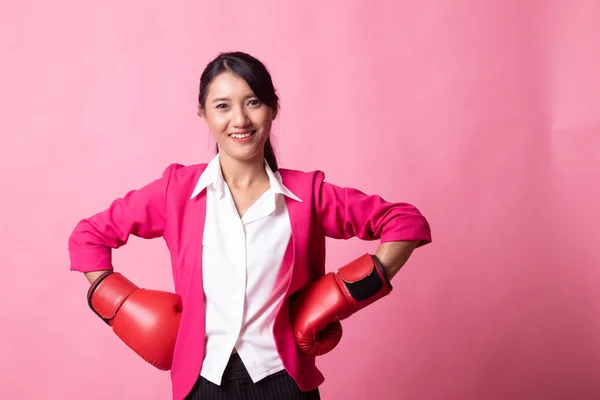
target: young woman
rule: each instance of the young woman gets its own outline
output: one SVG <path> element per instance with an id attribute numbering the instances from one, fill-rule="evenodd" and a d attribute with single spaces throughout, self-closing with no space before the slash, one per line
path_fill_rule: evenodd
<path id="1" fill-rule="evenodd" d="M 69 239 L 71 269 L 85 273 L 90 283 L 89 304 L 136 352 L 158 367 L 171 370 L 174 399 L 320 399 L 318 387 L 325 379 L 315 365 L 315 356 L 330 350 L 340 338 L 334 324 L 390 292 L 390 281 L 409 258 L 414 249 L 432 241 L 427 220 L 411 204 L 385 201 L 381 197 L 326 182 L 322 171 L 305 172 L 279 168 L 270 140 L 272 123 L 279 110 L 278 98 L 269 72 L 259 60 L 242 52 L 222 53 L 208 64 L 201 76 L 198 111 L 216 141 L 217 154 L 210 162 L 187 166 L 172 163 L 158 179 L 115 200 L 106 210 L 79 222 Z M 150 291 L 142 291 L 113 270 L 110 251 L 126 244 L 130 235 L 146 238 L 162 237 L 170 250 L 176 294 L 166 298 Z M 345 239 L 353 237 L 381 241 L 375 253 L 357 258 L 337 273 L 325 275 L 325 237 Z M 140 332 L 153 334 L 148 345 Z"/>

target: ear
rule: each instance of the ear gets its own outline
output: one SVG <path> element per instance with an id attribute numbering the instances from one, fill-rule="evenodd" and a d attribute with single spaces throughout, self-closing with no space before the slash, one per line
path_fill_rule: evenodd
<path id="1" fill-rule="evenodd" d="M 271 109 L 273 110 L 272 114 L 272 120 L 275 120 L 278 114 L 278 109 L 279 108 L 275 107 Z"/>
<path id="2" fill-rule="evenodd" d="M 200 105 L 198 105 L 197 108 L 197 112 L 200 117 L 201 117 L 204 122 L 206 122 L 205 114 Z"/>

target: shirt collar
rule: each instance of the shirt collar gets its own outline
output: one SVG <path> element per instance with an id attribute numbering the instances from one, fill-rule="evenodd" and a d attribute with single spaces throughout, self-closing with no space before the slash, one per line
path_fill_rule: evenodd
<path id="1" fill-rule="evenodd" d="M 201 175 L 192 194 L 191 198 L 195 197 L 205 189 L 211 185 L 219 194 L 222 194 L 223 190 L 224 181 L 221 170 L 219 160 L 219 154 L 217 154 L 209 163 Z"/>
<path id="2" fill-rule="evenodd" d="M 269 165 L 266 159 L 264 163 L 265 165 L 265 169 L 269 178 L 271 190 L 275 193 L 279 193 L 291 198 L 299 202 L 303 201 L 298 197 L 290 190 L 283 184 L 281 176 L 279 171 L 273 172 Z"/>
<path id="3" fill-rule="evenodd" d="M 205 189 L 210 186 L 221 196 L 223 193 L 225 184 L 220 165 L 219 156 L 218 152 L 215 157 L 210 161 L 201 175 L 191 196 L 191 199 L 195 197 Z M 269 178 L 270 185 L 272 192 L 282 194 L 291 198 L 299 202 L 303 201 L 299 198 L 284 185 L 279 171 L 273 172 L 266 160 L 264 161 L 265 170 Z"/>

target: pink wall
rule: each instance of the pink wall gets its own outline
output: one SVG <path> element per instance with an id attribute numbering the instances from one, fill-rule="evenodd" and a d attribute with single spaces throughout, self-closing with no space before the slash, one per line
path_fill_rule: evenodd
<path id="1" fill-rule="evenodd" d="M 269 65 L 282 98 L 283 110 L 275 127 L 277 150 L 283 167 L 325 170 L 329 181 L 416 204 L 431 221 L 435 242 L 417 253 L 395 280 L 394 294 L 347 321 L 341 345 L 318 361 L 327 379 L 321 390 L 324 399 L 488 399 L 596 399 L 600 397 L 600 275 L 598 245 L 600 214 L 598 204 L 600 163 L 592 158 L 600 154 L 600 5 L 593 1 L 496 1 L 466 0 L 450 2 L 378 1 L 285 2 L 260 0 L 251 2 L 164 2 L 122 1 L 84 2 L 60 0 L 51 2 L 13 2 L 0 14 L 2 111 L 0 173 L 2 177 L 0 248 L 3 270 L 0 294 L 0 397 L 7 399 L 167 399 L 170 394 L 169 373 L 158 371 L 130 352 L 86 306 L 86 279 L 68 271 L 67 237 L 78 220 L 107 206 L 112 199 L 155 178 L 169 162 L 195 163 L 210 159 L 213 144 L 195 111 L 198 79 L 203 66 L 221 50 L 240 49 L 256 55 Z M 134 240 L 114 254 L 116 266 L 140 286 L 169 290 L 173 289 L 167 250 L 161 241 Z M 330 270 L 363 251 L 374 250 L 375 243 L 330 241 Z"/>

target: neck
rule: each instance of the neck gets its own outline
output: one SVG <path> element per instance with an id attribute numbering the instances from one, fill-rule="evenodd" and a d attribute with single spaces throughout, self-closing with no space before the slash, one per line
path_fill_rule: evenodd
<path id="1" fill-rule="evenodd" d="M 266 178 L 268 181 L 268 176 L 265 170 L 264 161 L 264 156 L 258 156 L 250 160 L 237 160 L 227 156 L 225 154 L 221 154 L 219 158 L 223 177 L 228 186 L 238 188 L 247 188 L 253 186 L 258 183 L 262 183 Z"/>

